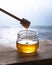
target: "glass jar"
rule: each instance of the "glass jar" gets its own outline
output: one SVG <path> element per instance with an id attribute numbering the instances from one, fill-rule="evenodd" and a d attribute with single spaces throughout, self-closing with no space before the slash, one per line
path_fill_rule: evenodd
<path id="1" fill-rule="evenodd" d="M 38 33 L 38 32 L 30 30 L 21 30 L 23 31 L 19 31 L 16 42 L 16 46 L 19 52 L 28 53 L 36 53 L 37 50 L 39 46 Z"/>

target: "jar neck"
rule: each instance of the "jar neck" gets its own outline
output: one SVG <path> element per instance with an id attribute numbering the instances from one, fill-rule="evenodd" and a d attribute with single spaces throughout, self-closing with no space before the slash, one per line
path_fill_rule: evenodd
<path id="1" fill-rule="evenodd" d="M 21 30 L 23 31 L 19 31 L 18 36 L 18 38 L 25 39 L 34 39 L 38 38 L 38 33 L 36 31 L 28 30 Z"/>

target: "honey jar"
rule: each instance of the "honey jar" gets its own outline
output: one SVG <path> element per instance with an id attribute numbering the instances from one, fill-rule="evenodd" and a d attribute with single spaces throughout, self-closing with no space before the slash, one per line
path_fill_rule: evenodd
<path id="1" fill-rule="evenodd" d="M 16 47 L 19 52 L 26 53 L 36 53 L 37 49 L 38 49 L 39 45 L 38 32 L 31 30 L 22 30 L 18 32 L 20 33 L 17 34 Z"/>

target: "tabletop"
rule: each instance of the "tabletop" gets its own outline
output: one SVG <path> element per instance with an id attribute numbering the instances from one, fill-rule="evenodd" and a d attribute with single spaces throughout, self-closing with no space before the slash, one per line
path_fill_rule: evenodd
<path id="1" fill-rule="evenodd" d="M 39 49 L 38 49 L 36 54 L 32 53 L 34 54 L 23 54 L 19 53 L 16 49 L 9 45 L 8 47 L 6 46 L 4 46 L 0 45 L 0 65 L 18 65 L 16 64 L 23 65 L 28 65 L 26 64 L 30 65 L 34 65 L 35 64 L 40 65 L 51 64 L 52 62 L 52 41 L 48 40 L 40 40 L 39 43 Z"/>

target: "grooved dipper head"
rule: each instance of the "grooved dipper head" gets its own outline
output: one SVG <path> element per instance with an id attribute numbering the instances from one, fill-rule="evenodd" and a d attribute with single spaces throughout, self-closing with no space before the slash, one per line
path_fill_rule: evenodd
<path id="1" fill-rule="evenodd" d="M 26 19 L 22 18 L 21 22 L 20 23 L 23 27 L 28 28 L 29 28 L 30 24 L 30 22 Z"/>

